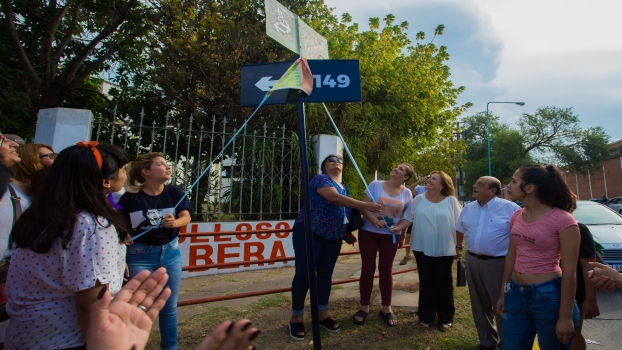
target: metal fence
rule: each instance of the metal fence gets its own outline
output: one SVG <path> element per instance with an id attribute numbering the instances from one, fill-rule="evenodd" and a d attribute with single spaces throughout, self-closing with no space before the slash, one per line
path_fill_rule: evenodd
<path id="1" fill-rule="evenodd" d="M 170 183 L 188 191 L 197 178 L 199 183 L 187 194 L 193 206 L 192 218 L 197 221 L 262 220 L 290 219 L 296 216 L 301 206 L 300 155 L 297 134 L 287 129 L 284 125 L 276 130 L 270 130 L 265 122 L 258 128 L 249 126 L 243 130 L 202 178 L 198 178 L 237 131 L 235 127 L 228 127 L 228 119 L 212 117 L 211 124 L 193 128 L 194 119 L 192 115 L 186 121 L 171 117 L 170 113 L 165 114 L 163 124 L 159 125 L 154 117 L 151 123 L 146 125 L 144 109 L 140 114 L 140 121 L 136 125 L 131 117 L 117 116 L 116 108 L 109 121 L 99 116 L 93 124 L 93 139 L 122 147 L 130 160 L 141 154 L 149 152 L 162 152 L 173 168 Z M 188 128 L 183 128 L 181 122 L 187 122 Z M 236 125 L 235 120 L 230 120 L 229 124 Z"/>

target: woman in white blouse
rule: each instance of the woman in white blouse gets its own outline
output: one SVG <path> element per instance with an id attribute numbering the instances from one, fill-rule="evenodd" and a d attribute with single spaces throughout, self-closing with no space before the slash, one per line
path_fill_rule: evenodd
<path id="1" fill-rule="evenodd" d="M 427 192 L 416 197 L 406 211 L 404 217 L 400 224 L 391 228 L 391 232 L 398 232 L 414 224 L 412 232 L 410 244 L 416 259 L 418 269 L 420 284 L 418 313 L 421 327 L 428 329 L 438 314 L 440 331 L 445 331 L 451 329 L 455 311 L 453 293 L 452 266 L 453 261 L 459 254 L 462 248 L 456 246 L 456 225 L 461 209 L 460 205 L 454 196 L 455 192 L 451 178 L 445 173 L 441 171 L 434 171 L 428 177 L 425 185 Z"/>
<path id="2" fill-rule="evenodd" d="M 125 264 L 126 247 L 123 243 L 128 236 L 125 220 L 112 206 L 107 196 L 112 191 L 118 191 L 125 181 L 126 156 L 120 148 L 110 145 L 99 145 L 95 142 L 83 142 L 62 151 L 42 181 L 41 191 L 33 199 L 30 206 L 19 218 L 12 230 L 13 247 L 5 291 L 8 299 L 7 311 L 11 318 L 4 345 L 5 349 L 85 349 L 84 335 L 89 324 L 89 308 L 104 285 L 114 294 L 121 289 Z"/>

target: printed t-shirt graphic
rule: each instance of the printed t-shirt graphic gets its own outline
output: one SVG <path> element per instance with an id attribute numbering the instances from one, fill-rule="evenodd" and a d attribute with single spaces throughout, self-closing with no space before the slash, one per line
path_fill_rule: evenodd
<path id="1" fill-rule="evenodd" d="M 154 228 L 159 228 L 164 227 L 162 223 L 163 220 L 169 213 L 175 216 L 175 212 L 174 208 L 167 208 L 163 209 L 150 209 L 137 211 L 129 213 L 130 218 L 133 231 L 134 230 L 138 230 L 143 231 Z"/>
<path id="2" fill-rule="evenodd" d="M 390 226 L 396 225 L 396 219 L 403 210 L 403 202 L 384 197 L 380 197 L 377 203 L 382 205 L 382 210 L 378 218 L 383 220 Z"/>
<path id="3" fill-rule="evenodd" d="M 191 211 L 192 207 L 183 190 L 175 186 L 165 185 L 162 193 L 158 195 L 152 196 L 147 194 L 142 190 L 137 193 L 126 192 L 118 202 L 123 207 L 122 212 L 126 220 L 132 226 L 132 236 L 136 236 L 148 230 L 148 233 L 136 239 L 135 242 L 138 243 L 156 246 L 170 243 L 174 239 L 179 235 L 180 228 L 168 228 L 164 227 L 162 222 L 167 215 L 171 214 L 175 217 L 184 210 Z"/>

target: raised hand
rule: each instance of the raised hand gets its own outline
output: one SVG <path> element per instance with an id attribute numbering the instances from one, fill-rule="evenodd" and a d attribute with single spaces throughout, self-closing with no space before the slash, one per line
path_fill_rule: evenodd
<path id="1" fill-rule="evenodd" d="M 111 303 L 111 296 L 107 284 L 102 288 L 95 303 L 90 307 L 90 324 L 86 336 L 86 341 L 90 350 L 113 350 L 144 349 L 148 339 L 154 321 L 172 293 L 169 288 L 164 288 L 168 279 L 165 268 L 159 268 L 152 274 L 147 270 L 141 272 L 132 279 L 119 291 Z"/>

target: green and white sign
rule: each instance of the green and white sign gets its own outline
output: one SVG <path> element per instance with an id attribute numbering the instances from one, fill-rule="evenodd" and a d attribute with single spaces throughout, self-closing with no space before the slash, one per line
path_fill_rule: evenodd
<path id="1" fill-rule="evenodd" d="M 300 56 L 309 59 L 329 59 L 327 40 L 305 23 L 296 15 L 275 0 L 265 0 L 266 26 L 266 31 L 267 35 Z"/>
<path id="2" fill-rule="evenodd" d="M 300 54 L 300 46 L 299 46 L 297 29 L 298 23 L 298 16 L 295 15 L 278 2 L 274 0 L 265 0 L 266 26 L 266 34 L 290 50 L 297 54 Z"/>
<path id="3" fill-rule="evenodd" d="M 327 40 L 313 29 L 301 20 L 298 18 L 299 31 L 300 56 L 309 59 L 329 59 L 328 45 Z"/>

